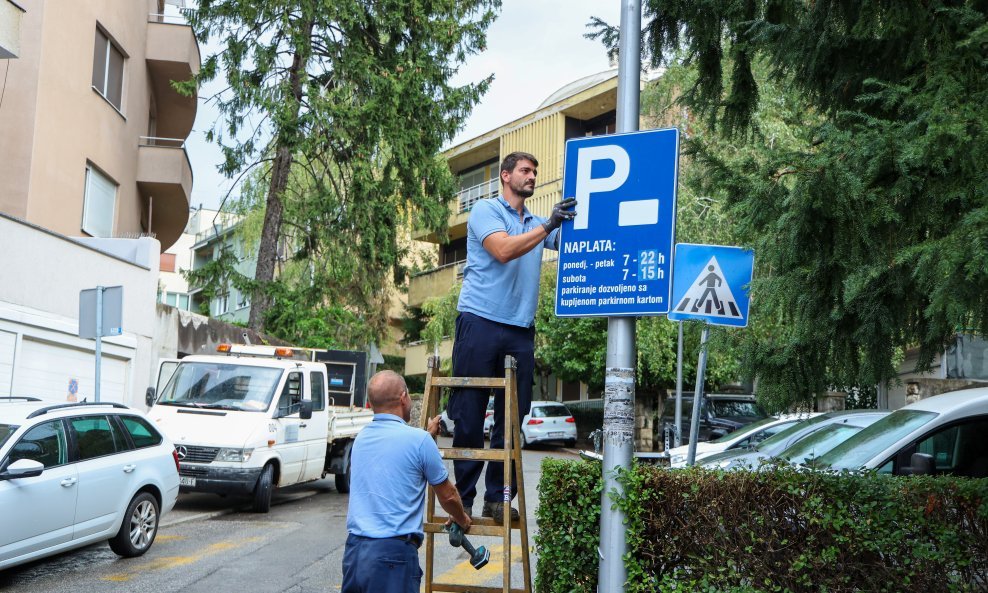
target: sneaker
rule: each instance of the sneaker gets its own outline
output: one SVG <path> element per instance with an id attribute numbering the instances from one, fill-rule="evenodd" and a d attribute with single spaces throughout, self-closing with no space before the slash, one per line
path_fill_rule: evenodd
<path id="1" fill-rule="evenodd" d="M 495 502 L 485 501 L 482 512 L 482 517 L 490 517 L 499 523 L 503 523 L 503 511 L 504 503 L 499 501 Z M 520 515 L 517 509 L 509 506 L 511 520 L 516 521 L 520 519 Z"/>

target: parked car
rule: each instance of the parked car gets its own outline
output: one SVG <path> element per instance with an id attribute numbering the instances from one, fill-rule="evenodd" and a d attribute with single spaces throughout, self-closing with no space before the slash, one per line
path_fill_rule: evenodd
<path id="1" fill-rule="evenodd" d="M 484 437 L 489 440 L 494 418 L 494 398 L 490 397 L 488 403 L 483 426 Z M 455 431 L 455 421 L 448 416 L 447 410 L 442 411 L 440 423 L 440 435 L 451 437 Z"/>
<path id="2" fill-rule="evenodd" d="M 705 457 L 700 465 L 705 467 L 728 470 L 757 468 L 763 462 L 778 456 L 784 451 L 801 440 L 826 427 L 835 424 L 853 422 L 870 424 L 888 415 L 889 411 L 867 410 L 852 410 L 848 411 L 839 411 L 822 414 L 798 423 L 767 438 L 753 448 L 745 449 L 733 449 Z"/>
<path id="3" fill-rule="evenodd" d="M 105 540 L 116 554 L 132 558 L 146 553 L 154 542 L 161 516 L 173 508 L 179 489 L 178 459 L 174 446 L 143 414 L 118 403 L 81 403 L 53 404 L 32 398 L 0 398 L 0 507 L 3 511 L 3 526 L 0 530 L 0 569 Z"/>
<path id="4" fill-rule="evenodd" d="M 534 443 L 559 442 L 571 447 L 575 445 L 577 434 L 575 419 L 563 403 L 551 401 L 532 401 L 530 412 L 523 417 L 521 425 L 521 432 L 522 446 L 526 447 Z"/>
<path id="5" fill-rule="evenodd" d="M 951 392 L 924 399 L 900 409 L 868 427 L 814 461 L 813 467 L 841 470 L 874 469 L 880 473 L 901 475 L 920 474 L 951 475 L 979 478 L 988 478 L 988 387 Z"/>
<path id="6" fill-rule="evenodd" d="M 753 395 L 737 395 L 711 394 L 704 396 L 700 413 L 698 441 L 707 441 L 725 436 L 748 424 L 767 418 L 768 414 L 758 405 Z M 693 395 L 682 397 L 682 409 L 681 440 L 683 444 L 688 444 L 690 436 L 690 426 L 693 404 Z M 674 425 L 674 415 L 675 401 L 670 397 L 665 405 L 660 425 L 671 429 Z"/>
<path id="7" fill-rule="evenodd" d="M 700 460 L 715 454 L 727 451 L 736 452 L 749 450 L 768 438 L 793 426 L 805 419 L 820 415 L 819 414 L 784 414 L 777 417 L 769 417 L 749 424 L 714 441 L 698 442 L 696 448 L 696 461 Z M 686 466 L 689 444 L 669 449 L 670 467 L 677 468 Z"/>

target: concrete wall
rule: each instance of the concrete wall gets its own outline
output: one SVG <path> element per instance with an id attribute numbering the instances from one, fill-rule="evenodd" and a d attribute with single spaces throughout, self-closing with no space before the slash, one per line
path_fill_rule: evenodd
<path id="1" fill-rule="evenodd" d="M 99 286 L 124 286 L 123 335 L 103 338 L 103 354 L 126 364 L 126 380 L 121 399 L 128 405 L 142 403 L 144 390 L 151 375 L 153 340 L 155 329 L 154 309 L 158 271 L 159 242 L 151 238 L 93 241 L 90 246 L 4 215 L 0 215 L 0 303 L 0 329 L 15 334 L 17 345 L 28 339 L 52 345 L 52 352 L 83 353 L 94 361 L 95 341 L 78 338 L 79 291 Z M 60 361 L 56 355 L 50 362 L 51 374 L 60 372 Z M 17 385 L 18 361 L 14 356 L 12 372 Z M 89 392 L 89 388 L 83 383 L 81 393 Z"/>

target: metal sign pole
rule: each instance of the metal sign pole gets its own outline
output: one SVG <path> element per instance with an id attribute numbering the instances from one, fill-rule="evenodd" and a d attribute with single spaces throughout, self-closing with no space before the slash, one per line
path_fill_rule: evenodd
<path id="1" fill-rule="evenodd" d="M 601 536 L 599 554 L 600 560 L 598 580 L 598 593 L 618 593 L 623 591 L 627 575 L 623 560 L 627 549 L 625 515 L 610 499 L 612 491 L 623 496 L 623 487 L 617 479 L 620 471 L 630 469 L 634 445 L 635 336 L 636 328 L 634 317 L 609 317 L 606 359 L 603 429 L 603 488 L 601 504 Z M 621 9 L 616 124 L 618 133 L 633 132 L 639 130 L 640 84 L 641 63 L 640 56 L 641 5 L 639 0 L 622 0 Z"/>
<path id="2" fill-rule="evenodd" d="M 101 366 L 101 350 L 103 302 L 104 286 L 96 286 L 96 315 L 95 354 L 95 382 L 94 397 L 96 402 L 100 402 Z"/>
<path id="3" fill-rule="evenodd" d="M 703 400 L 703 390 L 705 370 L 707 359 L 707 342 L 709 334 L 709 326 L 705 326 L 702 333 L 696 380 L 696 385 L 694 393 L 690 432 L 690 438 L 687 459 L 687 465 L 691 466 L 695 464 L 696 449 L 698 437 L 700 413 Z"/>
<path id="4" fill-rule="evenodd" d="M 682 422 L 682 372 L 683 350 L 683 322 L 679 321 L 678 326 L 677 363 L 677 369 L 676 392 L 674 422 L 675 422 L 674 433 L 674 446 L 679 448 L 682 444 L 682 436 L 681 432 Z"/>

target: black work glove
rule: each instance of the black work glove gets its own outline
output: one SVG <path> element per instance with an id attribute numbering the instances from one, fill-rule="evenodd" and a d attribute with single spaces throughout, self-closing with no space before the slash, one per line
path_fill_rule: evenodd
<path id="1" fill-rule="evenodd" d="M 568 198 L 554 205 L 551 213 L 547 221 L 542 224 L 547 234 L 560 227 L 563 221 L 567 220 L 571 220 L 576 217 L 576 212 L 568 209 L 575 206 L 578 201 L 574 198 Z"/>

